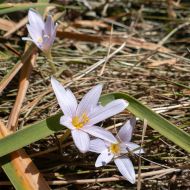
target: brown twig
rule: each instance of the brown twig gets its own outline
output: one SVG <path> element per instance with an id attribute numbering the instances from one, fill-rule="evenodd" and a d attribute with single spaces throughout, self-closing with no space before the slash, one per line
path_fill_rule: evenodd
<path id="1" fill-rule="evenodd" d="M 18 92 L 15 103 L 12 110 L 11 111 L 7 125 L 7 128 L 12 131 L 16 131 L 17 126 L 18 118 L 20 114 L 20 110 L 26 94 L 27 89 L 29 84 L 29 80 L 30 74 L 35 64 L 37 53 L 36 55 L 36 51 L 31 57 L 31 58 L 22 68 L 20 76 L 20 79 Z"/>

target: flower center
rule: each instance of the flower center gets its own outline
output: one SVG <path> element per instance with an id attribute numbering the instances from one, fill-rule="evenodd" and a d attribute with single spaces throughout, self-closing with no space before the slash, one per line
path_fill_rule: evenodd
<path id="1" fill-rule="evenodd" d="M 86 113 L 83 113 L 81 117 L 77 116 L 73 117 L 72 119 L 72 123 L 75 128 L 79 129 L 83 127 L 83 126 L 89 122 L 89 119 Z"/>
<path id="2" fill-rule="evenodd" d="M 43 40 L 40 36 L 37 40 L 38 43 L 42 43 L 43 41 Z"/>
<path id="3" fill-rule="evenodd" d="M 120 152 L 120 148 L 119 143 L 115 144 L 111 144 L 111 146 L 109 148 L 110 152 L 114 154 L 119 154 Z"/>

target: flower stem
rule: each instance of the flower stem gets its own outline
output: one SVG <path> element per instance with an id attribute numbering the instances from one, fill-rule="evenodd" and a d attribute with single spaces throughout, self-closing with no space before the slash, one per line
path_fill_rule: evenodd
<path id="1" fill-rule="evenodd" d="M 59 140 L 60 142 L 61 145 L 68 137 L 71 133 L 72 132 L 68 129 L 66 129 L 65 133 L 61 136 Z"/>
<path id="2" fill-rule="evenodd" d="M 51 52 L 46 55 L 48 63 L 52 70 L 52 72 L 53 74 L 57 72 L 56 66 L 55 65 L 53 61 L 53 59 L 51 53 Z"/>

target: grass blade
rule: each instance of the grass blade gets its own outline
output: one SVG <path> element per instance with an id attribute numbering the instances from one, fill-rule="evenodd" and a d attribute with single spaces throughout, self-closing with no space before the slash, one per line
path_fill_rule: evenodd
<path id="1" fill-rule="evenodd" d="M 190 135 L 175 126 L 159 115 L 155 113 L 149 108 L 144 105 L 134 98 L 126 94 L 122 93 L 114 93 L 112 94 L 104 95 L 101 99 L 102 104 L 105 104 L 109 102 L 114 99 L 122 98 L 127 100 L 129 103 L 128 110 L 132 112 L 136 116 L 143 120 L 146 119 L 149 126 L 150 126 L 175 144 L 179 146 L 188 152 L 190 152 Z M 47 119 L 26 127 L 23 129 L 0 140 L 0 148 L 0 156 L 3 156 L 25 146 L 52 134 L 57 131 L 62 130 L 64 127 L 59 124 L 60 114 L 47 118 Z"/>
<path id="2" fill-rule="evenodd" d="M 14 152 L 9 155 L 0 158 L 0 163 L 2 168 L 10 180 L 11 182 L 17 190 L 34 190 L 38 189 L 45 190 L 50 190 L 48 184 L 38 170 L 30 158 L 27 154 L 23 149 Z M 2 138 L 10 133 L 2 122 L 0 120 L 0 138 Z"/>
<path id="3" fill-rule="evenodd" d="M 129 105 L 127 109 L 142 120 L 145 119 L 147 120 L 147 124 L 154 129 L 171 141 L 175 144 L 179 146 L 188 152 L 190 152 L 190 135 L 181 129 L 171 123 L 156 113 L 151 110 L 151 109 L 144 105 L 140 102 L 127 94 L 123 93 L 112 93 L 114 94 L 109 94 L 103 97 L 103 99 L 108 99 L 106 98 L 113 99 L 117 99 L 121 98 L 127 100 L 129 103 Z"/>
<path id="4" fill-rule="evenodd" d="M 28 10 L 30 8 L 41 8 L 49 6 L 49 3 L 5 3 L 1 5 L 0 6 L 0 15 L 3 14 L 5 14 L 18 11 Z"/>
<path id="5" fill-rule="evenodd" d="M 59 115 L 56 115 L 41 121 L 29 126 L 27 126 L 24 128 L 14 133 L 7 136 L 0 140 L 0 156 L 3 156 L 27 145 L 33 142 L 37 141 L 50 135 L 57 131 L 64 129 L 64 126 L 60 125 L 59 122 L 59 121 L 61 114 L 57 114 Z"/>

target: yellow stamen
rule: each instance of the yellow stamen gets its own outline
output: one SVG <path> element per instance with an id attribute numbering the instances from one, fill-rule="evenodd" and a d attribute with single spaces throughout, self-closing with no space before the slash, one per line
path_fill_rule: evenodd
<path id="1" fill-rule="evenodd" d="M 111 146 L 109 148 L 111 153 L 116 154 L 120 153 L 120 147 L 118 143 L 116 144 L 111 144 Z"/>
<path id="2" fill-rule="evenodd" d="M 43 41 L 43 40 L 40 36 L 37 40 L 38 43 L 42 43 Z"/>
<path id="3" fill-rule="evenodd" d="M 83 126 L 89 122 L 89 119 L 86 113 L 83 113 L 81 117 L 76 116 L 72 118 L 72 123 L 75 128 L 79 129 L 83 127 Z"/>

